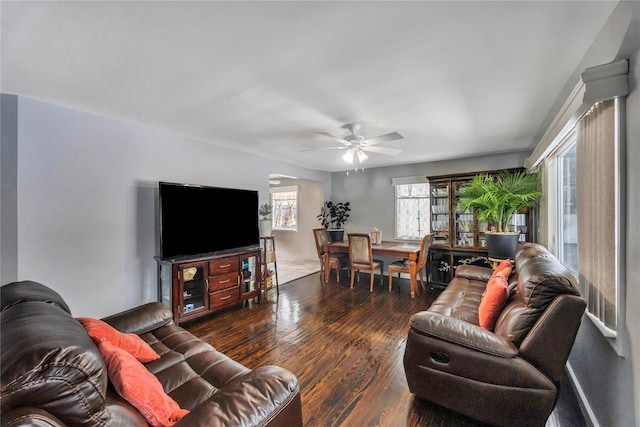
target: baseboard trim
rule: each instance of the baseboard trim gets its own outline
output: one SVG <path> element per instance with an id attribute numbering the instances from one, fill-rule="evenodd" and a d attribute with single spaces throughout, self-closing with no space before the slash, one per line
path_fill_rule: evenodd
<path id="1" fill-rule="evenodd" d="M 570 378 L 570 382 L 575 392 L 578 397 L 578 402 L 587 422 L 590 427 L 600 427 L 600 426 L 581 386 L 569 362 L 567 362 L 566 367 Z"/>

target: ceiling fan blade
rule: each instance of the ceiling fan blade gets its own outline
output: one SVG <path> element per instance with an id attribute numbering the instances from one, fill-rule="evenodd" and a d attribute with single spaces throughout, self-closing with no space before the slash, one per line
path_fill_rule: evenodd
<path id="1" fill-rule="evenodd" d="M 319 134 L 334 140 L 346 145 L 350 145 L 351 143 L 342 138 L 340 138 L 326 132 L 316 132 Z"/>
<path id="2" fill-rule="evenodd" d="M 311 151 L 331 150 L 343 150 L 348 148 L 347 144 L 343 146 L 335 147 L 323 147 L 313 148 L 302 150 L 301 149 L 302 152 Z"/>
<path id="3" fill-rule="evenodd" d="M 361 150 L 371 152 L 389 155 L 396 155 L 401 154 L 402 150 L 392 148 L 382 147 L 372 146 L 366 145 L 368 146 L 361 146 Z"/>
<path id="4" fill-rule="evenodd" d="M 368 146 L 376 145 L 381 143 L 388 142 L 405 138 L 402 135 L 396 132 L 392 132 L 387 134 L 374 137 L 362 141 L 362 144 Z"/>

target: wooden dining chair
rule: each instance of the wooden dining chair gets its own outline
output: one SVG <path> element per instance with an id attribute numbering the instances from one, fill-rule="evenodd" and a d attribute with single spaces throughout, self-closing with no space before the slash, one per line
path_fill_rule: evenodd
<path id="1" fill-rule="evenodd" d="M 329 261 L 329 265 L 325 267 L 324 256 L 325 245 L 328 241 L 328 234 L 325 228 L 317 228 L 313 230 L 314 236 L 321 269 L 320 273 L 320 277 L 323 281 L 325 268 L 334 269 L 336 270 L 336 276 L 338 283 L 340 280 L 340 271 L 348 262 L 348 254 L 330 254 Z"/>
<path id="2" fill-rule="evenodd" d="M 432 239 L 431 234 L 427 234 L 422 239 L 420 251 L 418 255 L 418 259 L 416 261 L 416 273 L 418 275 L 423 290 L 426 290 L 423 280 L 423 271 L 427 266 L 429 249 Z M 399 279 L 400 277 L 400 273 L 406 273 L 410 274 L 409 260 L 407 258 L 406 260 L 398 261 L 391 263 L 388 268 L 389 284 L 389 291 L 392 292 L 392 287 L 393 273 L 397 273 Z"/>
<path id="3" fill-rule="evenodd" d="M 383 270 L 384 264 L 382 260 L 373 259 L 371 240 L 369 234 L 363 233 L 348 233 L 349 251 L 349 257 L 351 277 L 350 288 L 353 288 L 355 274 L 358 273 L 358 282 L 359 280 L 359 270 L 370 271 L 370 291 L 373 292 L 374 274 L 376 269 L 380 269 L 380 283 L 383 284 Z"/>

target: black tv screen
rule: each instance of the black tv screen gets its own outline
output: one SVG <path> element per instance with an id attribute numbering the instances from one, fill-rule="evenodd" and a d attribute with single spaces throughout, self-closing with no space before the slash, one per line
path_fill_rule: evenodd
<path id="1" fill-rule="evenodd" d="M 159 182 L 160 254 L 161 259 L 176 258 L 185 258 L 258 246 L 259 242 L 258 211 L 258 191 L 196 185 Z"/>

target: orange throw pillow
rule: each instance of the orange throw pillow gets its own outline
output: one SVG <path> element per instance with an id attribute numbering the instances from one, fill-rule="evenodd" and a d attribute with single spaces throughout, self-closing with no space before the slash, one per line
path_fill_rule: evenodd
<path id="1" fill-rule="evenodd" d="M 505 259 L 500 262 L 493 272 L 491 278 L 495 277 L 496 274 L 501 271 L 505 270 L 504 273 L 504 277 L 508 279 L 508 278 L 512 271 L 512 267 L 511 260 L 509 259 Z M 509 271 L 504 269 L 509 268 Z"/>
<path id="2" fill-rule="evenodd" d="M 506 279 L 502 271 L 498 271 L 493 278 L 491 278 L 487 284 L 485 291 L 483 295 L 478 309 L 479 321 L 479 326 L 487 330 L 493 331 L 497 318 L 504 307 L 509 297 L 508 284 Z"/>
<path id="3" fill-rule="evenodd" d="M 149 424 L 156 427 L 172 426 L 190 412 L 181 408 L 172 398 L 165 393 L 159 380 L 128 352 L 114 346 L 109 341 L 103 341 L 98 344 L 99 350 L 105 361 L 109 378 L 117 392 L 143 415 Z"/>
<path id="4" fill-rule="evenodd" d="M 117 330 L 102 320 L 91 318 L 76 318 L 83 326 L 92 340 L 97 345 L 102 342 L 106 341 L 118 348 L 125 350 L 141 362 L 146 363 L 159 359 L 160 357 L 144 340 L 134 333 L 125 334 Z"/>

